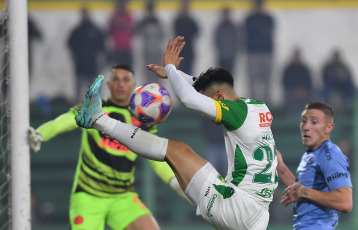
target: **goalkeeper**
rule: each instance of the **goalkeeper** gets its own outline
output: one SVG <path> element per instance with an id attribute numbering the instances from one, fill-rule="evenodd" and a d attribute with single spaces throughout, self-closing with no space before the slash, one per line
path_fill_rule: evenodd
<path id="1" fill-rule="evenodd" d="M 104 229 L 105 223 L 115 230 L 124 229 L 160 229 L 151 213 L 141 201 L 134 189 L 134 174 L 137 155 L 115 140 L 95 130 L 82 129 L 82 140 L 78 163 L 70 199 L 70 222 L 72 230 L 81 229 L 92 230 Z M 136 86 L 133 69 L 126 65 L 117 65 L 112 67 L 110 78 L 107 84 L 111 94 L 109 99 L 102 101 L 103 110 L 108 116 L 138 127 L 156 135 L 157 131 L 156 126 L 146 126 L 142 124 L 131 115 L 128 106 L 131 94 Z M 68 112 L 61 115 L 55 119 L 45 123 L 35 130 L 30 126 L 29 133 L 29 142 L 32 149 L 36 152 L 40 150 L 41 143 L 46 142 L 58 135 L 78 128 L 74 119 L 82 105 L 81 104 L 71 108 Z M 182 196 L 184 195 L 173 172 L 166 162 L 148 161 L 161 179 Z"/>

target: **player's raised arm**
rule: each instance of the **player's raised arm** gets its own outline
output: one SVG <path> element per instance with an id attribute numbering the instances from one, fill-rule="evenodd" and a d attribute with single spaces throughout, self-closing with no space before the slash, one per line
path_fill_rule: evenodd
<path id="1" fill-rule="evenodd" d="M 155 73 L 158 77 L 163 79 L 167 79 L 167 76 L 165 72 L 164 67 L 157 64 L 148 64 L 147 67 L 147 69 Z"/>
<path id="2" fill-rule="evenodd" d="M 152 71 L 153 72 L 159 77 L 164 79 L 168 78 L 164 69 L 165 65 L 169 64 L 173 64 L 177 68 L 182 60 L 184 59 L 183 57 L 179 57 L 180 53 L 185 45 L 184 38 L 185 37 L 178 36 L 174 41 L 172 44 L 172 38 L 169 39 L 167 46 L 166 51 L 164 55 L 163 63 L 164 67 L 157 64 L 149 64 L 147 65 L 147 69 Z M 183 71 L 182 74 L 184 74 Z"/>
<path id="3" fill-rule="evenodd" d="M 180 63 L 184 58 L 183 57 L 179 57 L 180 54 L 185 45 L 184 37 L 180 36 L 178 36 L 172 43 L 172 38 L 169 39 L 167 46 L 166 51 L 164 54 L 163 62 L 163 66 L 165 66 L 169 64 L 172 64 L 178 67 Z"/>
<path id="4" fill-rule="evenodd" d="M 175 93 L 179 100 L 183 103 L 185 107 L 201 113 L 207 116 L 212 119 L 216 119 L 216 106 L 214 101 L 210 98 L 197 92 L 187 80 L 185 80 L 181 71 L 177 70 L 177 67 L 183 58 L 179 57 L 180 53 L 185 45 L 184 37 L 178 36 L 174 41 L 170 38 L 168 42 L 166 51 L 164 55 L 163 63 L 165 72 Z"/>
<path id="5" fill-rule="evenodd" d="M 148 66 L 147 64 L 147 69 L 155 73 L 159 78 L 166 79 L 168 78 L 164 69 L 164 67 L 156 64 L 149 64 Z M 185 73 L 179 70 L 178 71 L 185 80 L 191 85 L 193 85 L 193 84 L 197 78 L 188 74 Z"/>

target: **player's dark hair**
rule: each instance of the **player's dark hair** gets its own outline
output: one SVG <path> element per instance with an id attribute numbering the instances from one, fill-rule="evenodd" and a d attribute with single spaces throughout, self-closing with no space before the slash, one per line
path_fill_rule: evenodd
<path id="1" fill-rule="evenodd" d="M 126 70 L 130 72 L 134 75 L 134 71 L 130 65 L 122 64 L 119 64 L 112 66 L 112 69 L 122 69 Z"/>
<path id="2" fill-rule="evenodd" d="M 194 82 L 193 86 L 198 92 L 202 90 L 204 91 L 210 87 L 215 84 L 220 84 L 225 83 L 231 86 L 232 87 L 234 87 L 234 80 L 232 74 L 227 70 L 223 68 L 218 67 L 214 68 L 211 67 L 206 71 L 200 74 L 199 78 Z"/>
<path id="3" fill-rule="evenodd" d="M 333 120 L 334 115 L 334 111 L 332 107 L 329 105 L 323 102 L 318 101 L 314 101 L 307 104 L 306 105 L 304 109 L 306 110 L 309 109 L 314 109 L 321 110 L 327 116 L 332 118 Z"/>

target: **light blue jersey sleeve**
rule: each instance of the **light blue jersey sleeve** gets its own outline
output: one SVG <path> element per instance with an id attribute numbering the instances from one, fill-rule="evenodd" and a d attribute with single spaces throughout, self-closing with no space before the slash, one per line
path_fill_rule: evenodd
<path id="1" fill-rule="evenodd" d="M 337 146 L 333 144 L 324 152 L 327 154 L 321 155 L 321 162 L 320 166 L 325 178 L 325 180 L 330 191 L 336 190 L 342 187 L 352 187 L 351 176 L 349 172 L 349 163 L 348 159 L 340 150 Z"/>

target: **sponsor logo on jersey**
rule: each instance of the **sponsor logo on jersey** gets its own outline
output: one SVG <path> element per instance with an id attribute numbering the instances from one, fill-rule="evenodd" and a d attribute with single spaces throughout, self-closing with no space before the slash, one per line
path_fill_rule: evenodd
<path id="1" fill-rule="evenodd" d="M 213 194 L 208 203 L 206 214 L 208 217 L 213 217 L 212 213 L 211 215 L 211 210 L 213 206 L 218 195 L 217 194 Z"/>
<path id="2" fill-rule="evenodd" d="M 121 144 L 116 140 L 113 139 L 108 136 L 104 136 L 106 137 L 101 137 L 98 146 L 101 148 L 106 148 L 110 149 L 123 151 L 123 152 L 127 154 L 132 152 L 127 148 L 127 147 Z"/>
<path id="3" fill-rule="evenodd" d="M 304 171 L 311 166 L 314 166 L 315 164 L 316 159 L 315 155 L 311 154 L 307 154 L 306 156 L 305 154 L 297 169 L 298 172 L 302 172 Z"/>
<path id="4" fill-rule="evenodd" d="M 271 198 L 274 192 L 274 189 L 270 190 L 272 189 L 265 188 L 263 189 L 258 193 L 255 193 L 258 195 L 264 198 Z"/>
<path id="5" fill-rule="evenodd" d="M 307 155 L 306 159 L 305 157 L 304 160 L 306 163 L 306 167 L 309 167 L 310 166 L 314 163 L 316 159 L 315 155 Z"/>
<path id="6" fill-rule="evenodd" d="M 259 113 L 260 124 L 258 125 L 261 127 L 267 127 L 271 126 L 273 118 L 272 114 L 269 112 L 265 112 L 267 113 Z"/>
<path id="7" fill-rule="evenodd" d="M 83 216 L 79 215 L 75 217 L 74 222 L 75 225 L 81 225 L 84 221 L 84 220 Z"/>
<path id="8" fill-rule="evenodd" d="M 327 177 L 326 180 L 327 178 L 327 182 L 329 182 L 335 179 L 342 177 L 348 178 L 348 174 L 346 173 L 341 173 L 337 172 L 333 174 L 332 175 Z"/>
<path id="9" fill-rule="evenodd" d="M 136 118 L 132 116 L 131 119 L 132 124 L 137 127 L 140 127 L 141 126 L 141 122 L 136 119 Z"/>
<path id="10" fill-rule="evenodd" d="M 331 152 L 329 150 L 328 146 L 326 145 L 325 144 L 324 149 L 325 155 L 327 160 L 330 161 L 332 159 Z"/>
<path id="11" fill-rule="evenodd" d="M 271 133 L 267 133 L 262 135 L 262 140 L 264 140 L 269 141 L 274 139 L 272 134 Z"/>

